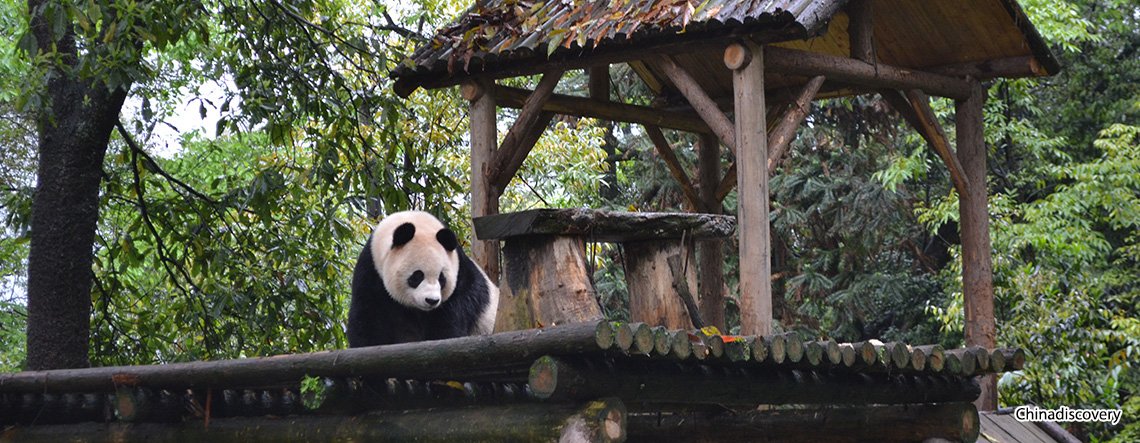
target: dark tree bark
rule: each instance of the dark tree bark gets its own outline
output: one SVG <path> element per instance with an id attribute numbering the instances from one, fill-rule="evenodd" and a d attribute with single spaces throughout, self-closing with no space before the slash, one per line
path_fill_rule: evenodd
<path id="1" fill-rule="evenodd" d="M 32 31 L 39 53 L 56 52 L 62 56 L 62 63 L 51 68 L 45 87 L 45 104 L 35 117 L 39 134 L 37 186 L 33 202 L 28 273 L 27 369 L 33 370 L 89 366 L 88 349 L 90 325 L 93 245 L 98 214 L 99 194 L 103 161 L 110 135 L 126 96 L 128 85 L 120 85 L 112 89 L 99 78 L 79 78 L 72 69 L 78 58 L 75 35 L 69 30 L 61 36 L 54 36 L 49 21 L 42 13 L 44 0 L 28 0 Z"/>

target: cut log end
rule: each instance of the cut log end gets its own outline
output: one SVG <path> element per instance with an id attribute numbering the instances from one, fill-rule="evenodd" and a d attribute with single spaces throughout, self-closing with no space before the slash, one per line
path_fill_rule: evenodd
<path id="1" fill-rule="evenodd" d="M 726 67 L 732 70 L 741 69 L 745 67 L 751 62 L 752 54 L 750 49 L 744 45 L 739 43 L 733 43 L 726 48 L 724 54 L 724 62 Z"/>

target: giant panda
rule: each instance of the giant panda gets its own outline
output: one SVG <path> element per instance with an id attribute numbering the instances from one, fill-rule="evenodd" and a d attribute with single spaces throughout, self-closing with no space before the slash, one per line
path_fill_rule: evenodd
<path id="1" fill-rule="evenodd" d="M 465 255 L 455 234 L 432 215 L 417 210 L 390 214 L 379 222 L 366 242 L 355 266 L 347 328 L 347 335 L 350 347 L 357 347 L 440 339 L 492 333 L 498 301 L 498 289 L 472 260 Z"/>

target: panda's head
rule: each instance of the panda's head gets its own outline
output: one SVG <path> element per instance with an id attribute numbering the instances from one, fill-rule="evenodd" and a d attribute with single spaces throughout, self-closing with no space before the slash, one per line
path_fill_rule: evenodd
<path id="1" fill-rule="evenodd" d="M 378 224 L 373 233 L 371 247 L 375 267 L 391 297 L 404 306 L 429 311 L 442 305 L 454 291 L 459 269 L 458 240 L 454 233 L 448 229 L 437 219 L 428 213 L 416 211 L 406 211 L 389 215 Z"/>

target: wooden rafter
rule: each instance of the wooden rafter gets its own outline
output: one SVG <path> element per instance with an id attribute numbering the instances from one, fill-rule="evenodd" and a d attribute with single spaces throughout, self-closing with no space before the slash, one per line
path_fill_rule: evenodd
<path id="1" fill-rule="evenodd" d="M 495 153 L 488 171 L 490 183 L 499 190 L 504 189 L 521 166 L 553 115 L 543 110 L 544 105 L 552 94 L 555 87 L 565 71 L 556 70 L 545 73 L 535 89 L 524 103 L 518 117 L 503 140 L 499 148 Z"/>
<path id="2" fill-rule="evenodd" d="M 683 194 L 690 207 L 698 209 L 705 212 L 709 212 L 705 207 L 704 203 L 700 198 L 697 191 L 689 177 L 680 163 L 672 147 L 658 126 L 645 125 L 644 128 L 648 137 L 652 142 L 658 154 L 666 164 L 671 174 L 680 186 Z"/>
<path id="3" fill-rule="evenodd" d="M 964 194 L 969 191 L 970 183 L 964 172 L 956 154 L 950 144 L 929 103 L 929 98 L 922 91 L 910 90 L 905 93 L 918 124 L 916 128 L 933 148 L 949 169 L 952 181 L 959 194 Z"/>
<path id="4" fill-rule="evenodd" d="M 705 122 L 712 131 L 721 141 L 725 145 L 736 155 L 736 146 L 735 127 L 732 121 L 722 112 L 717 104 L 704 90 L 698 81 L 676 63 L 674 59 L 668 56 L 658 58 L 658 65 L 674 85 L 689 102 L 697 113 Z"/>
<path id="5" fill-rule="evenodd" d="M 965 80 L 942 75 L 876 63 L 871 63 L 855 59 L 771 46 L 766 46 L 764 50 L 768 68 L 775 72 L 786 74 L 806 76 L 823 75 L 832 80 L 875 88 L 886 88 L 906 90 L 919 89 L 933 95 L 961 99 L 968 97 L 970 93 L 970 84 Z"/>
<path id="6" fill-rule="evenodd" d="M 794 138 L 797 130 L 809 113 L 811 103 L 820 89 L 825 80 L 824 76 L 816 76 L 809 81 L 800 92 L 795 101 L 782 116 L 773 130 L 769 131 L 768 144 L 767 170 L 769 175 L 773 174 Z M 729 168 L 717 189 L 716 195 L 717 201 L 722 201 L 736 184 L 737 168 L 735 162 Z"/>
<path id="7" fill-rule="evenodd" d="M 543 106 L 543 110 L 559 114 L 649 125 L 697 133 L 710 133 L 709 128 L 698 116 L 688 113 L 655 109 L 647 107 L 613 102 L 605 102 L 588 98 L 556 94 L 552 94 Z M 522 108 L 527 98 L 534 92 L 525 89 L 496 86 L 490 91 L 500 106 L 512 108 Z"/>

